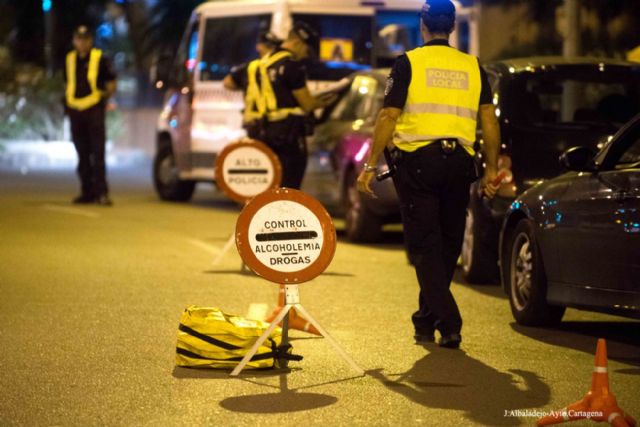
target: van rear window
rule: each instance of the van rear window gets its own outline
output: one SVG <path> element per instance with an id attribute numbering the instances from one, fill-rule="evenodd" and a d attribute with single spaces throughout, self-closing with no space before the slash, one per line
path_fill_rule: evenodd
<path id="1" fill-rule="evenodd" d="M 271 25 L 272 14 L 259 14 L 233 17 L 207 18 L 205 26 L 204 41 L 202 49 L 202 59 L 199 65 L 200 69 L 200 79 L 204 81 L 221 80 L 229 73 L 232 67 L 249 61 L 258 57 L 255 47 L 255 42 L 260 32 L 268 30 Z"/>

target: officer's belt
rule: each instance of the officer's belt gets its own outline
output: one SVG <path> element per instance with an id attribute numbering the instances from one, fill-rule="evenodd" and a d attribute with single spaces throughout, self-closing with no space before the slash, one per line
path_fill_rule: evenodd
<path id="1" fill-rule="evenodd" d="M 462 144 L 459 143 L 458 139 L 454 138 L 443 138 L 439 139 L 432 140 L 426 145 L 415 150 L 410 152 L 402 150 L 396 147 L 396 150 L 400 151 L 401 157 L 410 156 L 416 154 L 425 150 L 434 147 L 440 147 L 443 153 L 448 155 L 454 153 L 458 147 L 462 148 Z"/>
<path id="2" fill-rule="evenodd" d="M 297 107 L 295 108 L 286 108 L 280 109 L 276 111 L 267 113 L 267 120 L 271 122 L 283 120 L 290 116 L 290 115 L 303 117 L 305 114 L 301 108 Z"/>

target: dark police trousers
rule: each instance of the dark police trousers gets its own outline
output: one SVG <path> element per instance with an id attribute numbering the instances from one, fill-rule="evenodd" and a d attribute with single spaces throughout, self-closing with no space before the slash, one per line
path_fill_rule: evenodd
<path id="1" fill-rule="evenodd" d="M 305 127 L 304 118 L 292 118 L 276 122 L 268 122 L 265 126 L 263 140 L 274 152 L 280 160 L 282 168 L 282 176 L 281 187 L 300 189 L 304 176 L 307 164 L 307 153 Z"/>
<path id="2" fill-rule="evenodd" d="M 438 140 L 411 153 L 404 153 L 397 166 L 397 172 L 394 178 L 400 199 L 405 238 L 410 257 L 415 267 L 420 287 L 419 308 L 413 315 L 412 319 L 417 333 L 428 334 L 437 329 L 444 335 L 460 333 L 462 321 L 458 307 L 450 290 L 450 286 L 462 245 L 470 185 L 476 179 L 473 157 L 458 145 L 451 153 L 446 154 Z"/>
<path id="3" fill-rule="evenodd" d="M 105 153 L 106 130 L 105 125 L 105 112 L 104 107 L 101 103 L 86 110 L 80 111 L 69 108 L 68 113 L 70 120 L 72 137 L 78 156 L 78 165 L 77 170 L 81 183 L 81 191 L 83 196 L 92 197 L 98 197 L 109 193 L 106 178 Z"/>

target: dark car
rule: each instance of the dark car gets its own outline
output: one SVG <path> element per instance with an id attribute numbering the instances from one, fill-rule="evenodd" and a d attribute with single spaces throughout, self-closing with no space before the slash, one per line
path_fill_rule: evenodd
<path id="1" fill-rule="evenodd" d="M 500 238 L 500 260 L 502 284 L 509 296 L 512 312 L 517 322 L 524 325 L 549 325 L 560 321 L 566 306 L 640 318 L 640 114 L 612 138 L 596 156 L 590 148 L 579 147 L 568 150 L 561 157 L 562 164 L 571 171 L 531 188 L 511 204 L 505 219 Z"/>
<path id="2" fill-rule="evenodd" d="M 303 185 L 303 189 L 318 198 L 333 214 L 342 215 L 345 219 L 345 233 L 350 240 L 361 242 L 373 242 L 379 238 L 382 227 L 385 223 L 400 222 L 399 209 L 396 193 L 391 179 L 372 183 L 378 198 L 372 198 L 359 193 L 356 188 L 356 179 L 362 168 L 368 151 L 371 146 L 373 129 L 376 117 L 382 106 L 384 91 L 388 70 L 376 70 L 355 73 L 337 85 L 332 91 L 339 94 L 339 98 L 332 108 L 328 109 L 316 127 L 309 148 L 309 162 Z M 381 163 L 380 167 L 384 169 L 387 165 Z"/>
<path id="3" fill-rule="evenodd" d="M 462 257 L 463 273 L 468 282 L 495 282 L 498 278 L 498 236 L 504 215 L 515 197 L 542 180 L 557 176 L 563 171 L 557 161 L 558 156 L 570 147 L 579 146 L 597 150 L 622 126 L 640 111 L 640 64 L 611 60 L 583 58 L 570 59 L 546 57 L 498 61 L 485 65 L 493 91 L 502 134 L 501 167 L 510 168 L 513 175 L 513 183 L 502 186 L 496 198 L 489 204 L 478 196 L 477 183 L 473 189 L 468 211 Z"/>

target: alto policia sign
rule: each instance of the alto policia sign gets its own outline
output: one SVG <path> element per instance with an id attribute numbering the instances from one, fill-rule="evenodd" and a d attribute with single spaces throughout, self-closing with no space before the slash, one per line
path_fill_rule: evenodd
<path id="1" fill-rule="evenodd" d="M 238 219 L 236 230 L 236 244 L 243 261 L 256 273 L 268 280 L 281 284 L 294 284 L 308 281 L 320 274 L 329 266 L 335 252 L 336 242 L 336 233 L 330 216 L 319 202 L 301 191 L 284 188 L 278 188 L 260 194 L 251 200 L 243 210 Z"/>
<path id="2" fill-rule="evenodd" d="M 277 157 L 269 147 L 258 141 L 249 139 L 245 139 L 226 146 L 217 158 L 215 167 L 216 183 L 227 196 L 237 202 L 244 203 L 263 192 L 279 186 L 282 175 L 281 165 Z"/>

